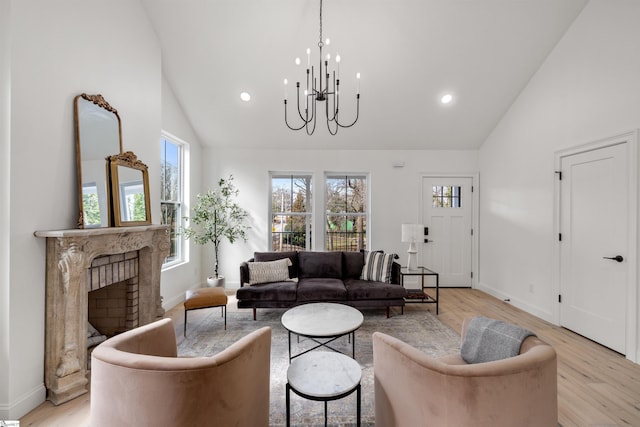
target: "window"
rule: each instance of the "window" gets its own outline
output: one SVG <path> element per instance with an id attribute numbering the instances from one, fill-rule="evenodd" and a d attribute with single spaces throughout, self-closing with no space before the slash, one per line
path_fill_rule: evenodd
<path id="1" fill-rule="evenodd" d="M 270 202 L 271 222 L 271 250 L 275 251 L 308 250 L 312 249 L 312 231 L 311 227 L 312 213 L 312 175 L 295 175 L 271 174 L 271 198 Z"/>
<path id="2" fill-rule="evenodd" d="M 367 177 L 363 175 L 326 175 L 326 182 L 325 249 L 331 251 L 358 251 L 367 248 L 367 234 L 366 236 L 368 218 L 367 195 Z"/>
<path id="3" fill-rule="evenodd" d="M 438 208 L 461 208 L 461 186 L 433 186 L 432 195 L 433 207 Z"/>
<path id="4" fill-rule="evenodd" d="M 120 211 L 122 216 L 121 221 L 146 221 L 146 217 L 144 191 L 143 181 L 130 181 L 119 185 L 119 189 Z"/>
<path id="5" fill-rule="evenodd" d="M 178 228 L 182 222 L 182 213 L 184 181 L 184 162 L 185 152 L 188 146 L 187 144 L 163 133 L 161 141 L 161 208 L 162 224 L 166 224 L 170 226 L 170 251 L 169 256 L 165 259 L 164 266 L 172 265 L 185 261 L 183 246 L 184 241 L 178 233 Z"/>

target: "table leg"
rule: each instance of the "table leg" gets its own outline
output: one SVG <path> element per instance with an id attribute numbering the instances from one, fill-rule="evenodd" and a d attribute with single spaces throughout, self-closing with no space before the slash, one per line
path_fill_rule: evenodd
<path id="1" fill-rule="evenodd" d="M 352 340 L 352 358 L 355 359 L 355 332 L 356 331 L 352 332 L 353 337 Z"/>
<path id="2" fill-rule="evenodd" d="M 361 384 L 358 384 L 357 389 L 357 426 L 360 427 L 361 423 Z"/>
<path id="3" fill-rule="evenodd" d="M 325 427 L 327 427 L 327 401 L 325 401 L 324 404 L 324 423 Z"/>
<path id="4" fill-rule="evenodd" d="M 292 358 L 291 356 L 292 354 L 291 347 L 291 331 L 289 331 L 288 334 L 288 341 L 289 357 L 290 363 Z"/>
<path id="5" fill-rule="evenodd" d="M 439 274 L 436 274 L 436 313 L 438 316 L 439 312 Z"/>
<path id="6" fill-rule="evenodd" d="M 288 382 L 286 385 L 286 427 L 290 427 L 290 386 Z"/>

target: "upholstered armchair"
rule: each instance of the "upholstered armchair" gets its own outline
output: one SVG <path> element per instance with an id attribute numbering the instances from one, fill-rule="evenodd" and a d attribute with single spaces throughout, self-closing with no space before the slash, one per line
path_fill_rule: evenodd
<path id="1" fill-rule="evenodd" d="M 128 331 L 109 339 L 95 348 L 92 353 L 90 427 L 137 426 L 155 426 L 269 426 L 271 328 L 264 327 L 244 337 L 221 352 L 211 357 L 177 357 L 176 336 L 172 319 L 163 319 L 153 323 Z"/>
<path id="2" fill-rule="evenodd" d="M 557 368 L 556 353 L 552 347 L 533 335 L 523 340 L 519 355 L 505 359 L 481 363 L 467 364 L 458 353 L 438 358 L 432 358 L 406 343 L 377 331 L 373 336 L 376 425 L 391 427 L 440 426 L 509 427 L 516 426 L 557 427 Z M 465 318 L 462 330 L 463 341 L 470 320 Z"/>

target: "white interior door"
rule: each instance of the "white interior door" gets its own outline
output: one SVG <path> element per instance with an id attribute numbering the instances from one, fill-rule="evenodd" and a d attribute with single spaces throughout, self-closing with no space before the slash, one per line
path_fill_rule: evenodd
<path id="1" fill-rule="evenodd" d="M 429 232 L 426 238 L 429 243 L 421 243 L 422 262 L 420 264 L 439 273 L 440 286 L 454 286 L 467 287 L 471 286 L 472 276 L 472 210 L 473 204 L 471 195 L 473 180 L 468 177 L 424 177 L 422 185 L 423 197 L 423 222 Z"/>
<path id="2" fill-rule="evenodd" d="M 628 191 L 629 185 L 628 142 L 561 157 L 560 206 L 560 321 L 561 325 L 621 353 L 625 353 L 627 280 L 628 270 L 627 254 L 629 241 L 628 218 L 629 210 Z M 608 258 L 623 257 L 618 261 Z"/>

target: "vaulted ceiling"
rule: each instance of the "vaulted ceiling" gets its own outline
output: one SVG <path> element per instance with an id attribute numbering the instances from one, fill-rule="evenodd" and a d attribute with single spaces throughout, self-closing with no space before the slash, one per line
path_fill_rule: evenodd
<path id="1" fill-rule="evenodd" d="M 354 127 L 340 130 L 337 136 L 330 136 L 322 120 L 312 136 L 289 130 L 284 123 L 284 77 L 288 78 L 289 107 L 293 102 L 295 82 L 305 79 L 306 48 L 310 46 L 313 63 L 318 59 L 319 0 L 142 0 L 161 43 L 163 72 L 202 144 L 213 147 L 288 149 L 476 149 L 484 141 L 586 4 L 588 0 L 323 0 L 323 36 L 332 40 L 324 52 L 339 53 L 341 83 L 340 114 L 346 122 L 355 116 L 355 72 L 361 72 L 360 118 Z M 453 101 L 445 106 L 439 102 L 444 93 L 453 94 Z M 245 90 L 251 94 L 251 102 L 241 101 L 239 94 Z M 294 62 L 297 56 L 304 61 L 299 68 Z"/>

